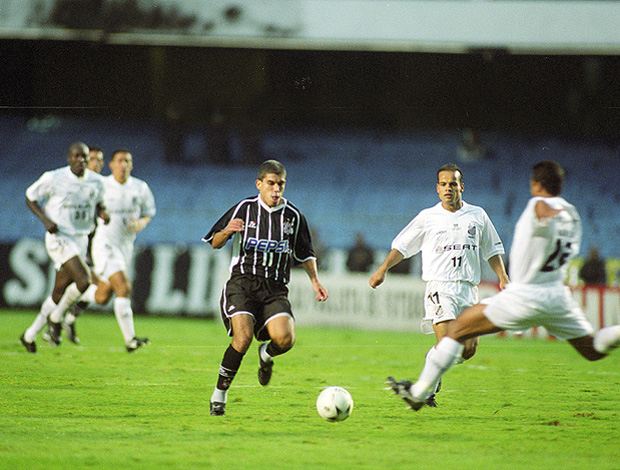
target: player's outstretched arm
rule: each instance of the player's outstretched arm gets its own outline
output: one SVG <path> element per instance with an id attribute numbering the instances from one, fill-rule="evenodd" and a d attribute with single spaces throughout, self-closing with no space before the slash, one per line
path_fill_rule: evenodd
<path id="1" fill-rule="evenodd" d="M 301 263 L 312 283 L 313 289 L 316 294 L 316 300 L 320 302 L 327 300 L 328 296 L 328 292 L 321 284 L 318 279 L 318 271 L 317 264 L 315 259 L 309 259 Z"/>
<path id="2" fill-rule="evenodd" d="M 404 259 L 404 255 L 399 251 L 395 249 L 391 249 L 384 261 L 379 267 L 372 275 L 369 281 L 369 283 L 372 288 L 376 288 L 384 282 L 386 275 L 387 271 L 394 266 Z"/>
<path id="3" fill-rule="evenodd" d="M 509 283 L 509 279 L 507 274 L 505 268 L 501 255 L 495 255 L 488 259 L 489 264 L 498 277 L 500 290 L 503 290 Z"/>

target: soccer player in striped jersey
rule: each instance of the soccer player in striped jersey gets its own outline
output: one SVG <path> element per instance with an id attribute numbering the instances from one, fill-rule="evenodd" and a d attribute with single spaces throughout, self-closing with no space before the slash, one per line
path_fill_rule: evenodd
<path id="1" fill-rule="evenodd" d="M 439 342 L 432 360 L 427 361 L 417 382 L 388 380 L 390 387 L 416 411 L 426 404 L 427 397 L 433 390 L 433 386 L 452 366 L 461 355 L 466 341 L 472 338 L 505 330 L 520 331 L 541 325 L 556 338 L 566 340 L 587 360 L 595 361 L 603 358 L 620 345 L 620 324 L 604 328 L 595 333 L 578 303 L 573 299 L 569 287 L 564 284 L 566 278 L 569 261 L 578 254 L 581 241 L 582 230 L 580 217 L 575 207 L 560 196 L 564 179 L 564 170 L 557 162 L 546 160 L 533 165 L 530 181 L 530 192 L 532 196 L 516 225 L 510 255 L 510 269 L 511 283 L 503 291 L 467 309 L 454 321 L 449 324 L 444 338 Z"/>
<path id="2" fill-rule="evenodd" d="M 478 287 L 481 277 L 481 266 L 480 257 L 487 261 L 499 279 L 499 284 L 502 289 L 508 284 L 508 278 L 501 255 L 505 253 L 503 245 L 487 213 L 480 207 L 468 204 L 461 198 L 464 188 L 462 170 L 454 164 L 446 164 L 437 171 L 438 182 L 436 188 L 441 202 L 432 207 L 421 211 L 396 237 L 385 260 L 372 276 L 369 283 L 375 289 L 385 280 L 387 271 L 404 259 L 422 251 L 422 279 L 427 282 L 425 297 L 425 316 L 422 322 L 422 331 L 429 334 L 435 332 L 437 343 L 445 336 L 448 325 L 464 310 L 478 302 Z M 471 338 L 466 342 L 461 362 L 472 357 L 477 350 L 478 338 Z M 437 406 L 433 394 L 428 397 L 428 406 Z M 434 345 L 427 354 L 427 361 L 431 359 L 436 350 Z M 436 393 L 440 386 L 439 381 L 436 385 Z"/>
<path id="3" fill-rule="evenodd" d="M 232 340 L 225 352 L 219 370 L 218 380 L 210 402 L 210 414 L 224 416 L 227 399 L 227 392 L 254 337 L 263 342 L 258 350 L 259 356 L 258 381 L 263 386 L 268 384 L 272 374 L 273 358 L 290 350 L 295 343 L 295 325 L 286 285 L 289 281 L 291 263 L 300 262 L 311 281 L 318 302 L 325 301 L 328 297 L 327 291 L 319 282 L 316 258 L 307 222 L 297 207 L 283 197 L 286 181 L 286 170 L 280 162 L 268 159 L 259 166 L 256 184 L 259 194 L 245 199 L 235 205 L 220 218 L 202 240 L 217 248 L 222 248 L 232 236 L 233 240 L 231 275 L 223 290 L 221 301 L 221 313 L 223 321 Z"/>

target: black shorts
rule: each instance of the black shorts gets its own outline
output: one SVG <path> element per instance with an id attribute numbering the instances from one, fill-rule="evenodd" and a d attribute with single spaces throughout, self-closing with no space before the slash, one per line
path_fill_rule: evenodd
<path id="1" fill-rule="evenodd" d="M 265 326 L 270 319 L 276 316 L 285 315 L 294 319 L 288 297 L 288 287 L 283 283 L 251 275 L 233 275 L 227 282 L 223 289 L 220 306 L 222 319 L 229 335 L 233 335 L 231 318 L 238 314 L 250 314 L 254 319 L 254 334 L 257 340 L 264 341 L 270 339 Z"/>

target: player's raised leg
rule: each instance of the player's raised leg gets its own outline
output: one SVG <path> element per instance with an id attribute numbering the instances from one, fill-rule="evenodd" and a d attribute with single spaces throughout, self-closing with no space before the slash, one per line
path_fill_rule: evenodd
<path id="1" fill-rule="evenodd" d="M 266 386 L 270 381 L 272 374 L 274 358 L 289 351 L 294 345 L 296 333 L 295 334 L 294 320 L 287 314 L 281 314 L 270 319 L 266 326 L 271 340 L 267 343 L 262 344 L 259 349 L 259 361 L 258 380 L 261 385 Z"/>

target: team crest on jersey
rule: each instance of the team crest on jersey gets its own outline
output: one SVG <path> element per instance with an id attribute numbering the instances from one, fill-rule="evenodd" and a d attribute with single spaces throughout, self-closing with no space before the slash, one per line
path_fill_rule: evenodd
<path id="1" fill-rule="evenodd" d="M 285 220 L 283 224 L 283 233 L 288 235 L 292 235 L 294 232 L 293 226 L 293 222 L 290 220 Z"/>
<path id="2" fill-rule="evenodd" d="M 467 232 L 468 234 L 471 238 L 475 238 L 477 231 L 477 226 L 472 223 L 471 223 L 468 228 Z"/>

